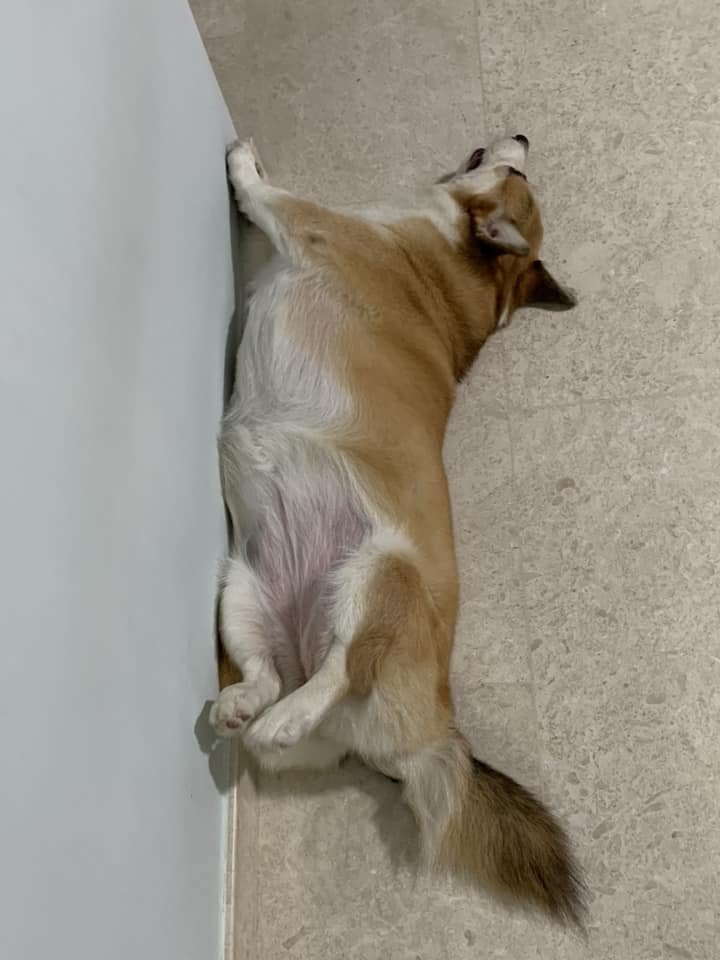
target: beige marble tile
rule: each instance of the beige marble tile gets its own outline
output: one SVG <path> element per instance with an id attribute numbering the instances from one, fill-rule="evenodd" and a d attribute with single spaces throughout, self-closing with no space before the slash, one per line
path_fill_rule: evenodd
<path id="1" fill-rule="evenodd" d="M 637 399 L 631 403 L 594 404 L 513 416 L 517 495 L 543 770 L 542 779 L 579 840 L 593 895 L 591 929 L 594 956 L 614 957 L 623 943 L 629 957 L 713 956 L 717 901 L 715 875 L 720 856 L 720 752 L 716 738 L 720 715 L 720 399 L 696 398 Z"/>
<path id="2" fill-rule="evenodd" d="M 512 484 L 497 489 L 486 498 L 477 502 L 455 503 L 454 520 L 461 587 L 461 598 L 453 660 L 454 669 L 459 673 L 467 673 L 484 682 L 528 682 L 531 676 L 519 560 L 518 532 L 515 515 L 507 496 Z M 482 471 L 482 461 L 476 469 Z"/>
<path id="3" fill-rule="evenodd" d="M 461 385 L 448 429 L 444 454 L 450 485 L 461 586 L 461 602 L 454 658 L 455 670 L 486 682 L 528 682 L 530 673 L 522 594 L 519 581 L 517 529 L 508 490 L 512 483 L 512 460 L 509 425 L 505 409 L 505 390 L 500 341 L 496 336 L 484 348 L 468 380 Z"/>
<path id="4" fill-rule="evenodd" d="M 242 31 L 206 39 L 206 45 L 239 134 L 255 137 L 273 179 L 305 195 L 335 203 L 376 198 L 436 176 L 453 165 L 485 134 L 478 77 L 477 36 L 472 0 L 449 0 L 440 7 L 431 1 L 360 4 L 346 0 L 331 4 L 245 0 Z"/>
<path id="5" fill-rule="evenodd" d="M 511 942 L 553 943 L 557 935 L 534 918 L 509 914 L 485 896 L 466 891 L 445 877 L 423 873 L 417 866 L 417 830 L 395 784 L 353 762 L 339 771 L 320 775 L 288 774 L 263 777 L 260 810 L 260 911 L 258 951 L 260 956 L 335 957 L 369 960 L 384 957 L 430 960 L 479 955 L 501 958 Z M 532 692 L 526 684 L 475 684 L 460 676 L 455 683 L 462 704 L 460 723 L 479 755 L 534 787 L 538 772 Z M 504 934 L 498 938 L 487 926 L 497 924 Z M 561 941 L 572 945 L 572 938 L 562 934 Z"/>
<path id="6" fill-rule="evenodd" d="M 453 670 L 452 686 L 457 705 L 458 727 L 468 739 L 475 755 L 530 787 L 541 790 L 534 696 L 530 684 L 514 683 L 483 683 L 473 672 Z"/>
<path id="7" fill-rule="evenodd" d="M 190 0 L 190 5 L 200 33 L 204 40 L 239 32 L 245 29 L 246 21 L 246 0 Z"/>
<path id="8" fill-rule="evenodd" d="M 720 159 L 720 119 L 716 5 L 703 0 L 628 4 L 620 0 L 598 3 L 552 0 L 548 3 L 487 1 L 479 5 L 484 89 L 492 133 L 507 129 L 525 132 L 531 140 L 530 177 L 536 183 L 545 214 L 547 258 L 580 293 L 580 307 L 570 314 L 527 313 L 504 334 L 511 403 L 534 407 L 586 398 L 608 398 L 719 387 L 720 341 L 716 307 L 720 293 L 720 252 L 716 231 Z"/>
<path id="9" fill-rule="evenodd" d="M 459 395 L 446 444 L 462 583 L 462 606 L 452 676 L 460 723 L 480 756 L 539 790 L 567 821 L 588 873 L 591 897 L 588 943 L 417 870 L 415 826 L 393 783 L 356 765 L 331 774 L 263 777 L 256 806 L 243 815 L 248 828 L 242 895 L 260 905 L 246 934 L 248 957 L 449 960 L 478 956 L 501 960 L 707 960 L 717 957 L 717 865 L 720 861 L 720 586 L 720 319 L 720 248 L 717 237 L 720 155 L 719 12 L 709 1 L 482 0 L 477 22 L 471 0 L 319 3 L 315 0 L 194 0 L 194 9 L 239 132 L 255 135 L 277 182 L 330 203 L 372 198 L 431 176 L 495 132 L 524 132 L 532 139 L 530 172 L 545 210 L 547 260 L 582 296 L 576 312 L 556 315 L 529 312 L 489 343 Z"/>

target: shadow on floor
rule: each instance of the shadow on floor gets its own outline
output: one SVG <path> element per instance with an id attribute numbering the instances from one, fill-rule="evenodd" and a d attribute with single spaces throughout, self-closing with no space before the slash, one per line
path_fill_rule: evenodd
<path id="1" fill-rule="evenodd" d="M 309 797 L 337 797 L 338 803 L 349 797 L 350 805 L 347 813 L 350 823 L 354 835 L 363 836 L 362 819 L 371 825 L 388 853 L 392 868 L 416 872 L 420 865 L 419 835 L 412 813 L 402 798 L 402 785 L 369 768 L 356 758 L 348 758 L 338 768 L 326 771 L 291 771 L 275 774 L 254 771 L 262 796 L 266 798 Z M 241 763 L 254 765 L 251 758 L 243 758 Z"/>

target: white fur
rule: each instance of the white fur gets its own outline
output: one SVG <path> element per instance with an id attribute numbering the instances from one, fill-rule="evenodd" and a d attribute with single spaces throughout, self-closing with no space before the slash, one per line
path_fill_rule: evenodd
<path id="1" fill-rule="evenodd" d="M 321 667 L 305 684 L 276 703 L 249 727 L 245 735 L 246 745 L 256 753 L 275 748 L 293 746 L 318 726 L 344 691 L 347 680 L 345 665 L 345 648 L 335 641 L 331 646 Z"/>
<path id="2" fill-rule="evenodd" d="M 506 174 L 506 166 L 512 166 L 523 172 L 525 164 L 525 148 L 514 139 L 501 141 L 487 151 L 482 164 L 470 172 L 457 174 L 448 178 L 442 183 L 395 200 L 390 200 L 351 208 L 353 214 L 371 222 L 389 226 L 413 218 L 429 220 L 449 242 L 455 244 L 461 239 L 461 225 L 464 215 L 460 206 L 448 191 L 446 185 L 450 181 L 472 183 L 473 189 L 479 192 L 490 192 Z"/>
<path id="3" fill-rule="evenodd" d="M 244 681 L 223 691 L 210 716 L 220 734 L 240 733 L 264 764 L 274 769 L 305 764 L 327 766 L 351 750 L 398 770 L 393 744 L 403 741 L 403 716 L 376 689 L 363 699 L 348 696 L 347 651 L 368 610 L 369 592 L 379 561 L 387 555 L 413 556 L 414 548 L 407 536 L 378 517 L 333 439 L 337 432 L 351 430 L 355 412 L 352 398 L 342 382 L 337 339 L 346 320 L 346 305 L 324 271 L 305 263 L 282 219 L 284 193 L 266 183 L 251 142 L 232 148 L 227 164 L 241 210 L 268 235 L 279 254 L 255 283 L 236 369 L 236 390 L 223 424 L 220 446 L 224 493 L 233 524 L 235 545 L 222 596 L 221 623 L 226 649 L 244 674 Z M 365 208 L 360 215 L 372 222 L 389 225 L 412 216 L 429 218 L 451 242 L 457 238 L 460 210 L 445 186 L 436 186 L 402 203 Z M 465 175 L 478 190 L 490 190 L 508 171 L 502 150 L 494 162 Z M 416 702 L 423 703 L 421 670 L 413 671 L 406 682 L 419 684 Z"/>
<path id="4" fill-rule="evenodd" d="M 278 251 L 285 256 L 292 256 L 296 251 L 281 221 L 272 214 L 272 201 L 288 195 L 287 192 L 267 184 L 264 179 L 263 170 L 251 139 L 231 147 L 227 157 L 228 176 L 235 190 L 238 204 L 243 213 L 264 232 Z"/>
<path id="5" fill-rule="evenodd" d="M 497 322 L 497 329 L 502 329 L 509 325 L 510 321 L 510 315 L 509 304 L 506 304 L 503 309 Z"/>
<path id="6" fill-rule="evenodd" d="M 220 443 L 224 493 L 235 531 L 246 531 L 263 507 L 261 492 L 262 480 L 283 469 L 283 484 L 294 485 L 317 482 L 312 469 L 315 450 L 333 458 L 333 451 L 326 438 L 332 428 L 341 429 L 352 422 L 354 411 L 350 394 L 336 378 L 327 360 L 343 321 L 341 309 L 318 276 L 277 256 L 259 277 L 251 295 L 243 339 L 236 366 L 236 391 L 224 420 Z M 301 314 L 310 320 L 300 327 L 293 319 Z M 297 462 L 302 447 L 303 465 Z"/>
<path id="7" fill-rule="evenodd" d="M 312 732 L 294 746 L 263 749 L 257 754 L 257 758 L 264 769 L 274 772 L 299 769 L 308 770 L 324 770 L 336 767 L 339 763 L 349 752 L 347 748 L 335 741 L 323 737 Z"/>
<path id="8" fill-rule="evenodd" d="M 266 707 L 277 700 L 281 689 L 280 679 L 268 651 L 264 627 L 265 619 L 260 591 L 256 576 L 244 561 L 233 557 L 228 562 L 220 608 L 220 620 L 225 647 L 229 656 L 243 673 L 243 682 L 225 688 L 211 709 L 210 722 L 222 736 L 232 736 L 240 731 Z"/>
<path id="9" fill-rule="evenodd" d="M 332 624 L 336 637 L 345 648 L 349 647 L 359 625 L 365 616 L 369 585 L 371 584 L 378 563 L 384 556 L 391 555 L 412 556 L 415 552 L 412 542 L 404 532 L 391 525 L 381 525 L 366 539 L 358 550 L 350 557 L 333 578 Z"/>
<path id="10" fill-rule="evenodd" d="M 448 191 L 445 184 L 438 184 L 427 189 L 419 191 L 399 199 L 353 208 L 353 213 L 371 222 L 389 226 L 413 218 L 429 220 L 453 245 L 461 239 L 460 227 L 464 214 L 460 206 Z M 509 162 L 499 159 L 493 164 L 484 164 L 469 173 L 461 174 L 451 179 L 458 182 L 464 179 L 472 182 L 473 188 L 480 192 L 490 192 L 505 174 L 502 168 Z"/>
<path id="11" fill-rule="evenodd" d="M 525 171 L 527 156 L 527 148 L 519 141 L 513 138 L 505 138 L 492 143 L 485 151 L 480 169 L 500 165 L 509 165 L 521 172 Z"/>
<path id="12" fill-rule="evenodd" d="M 371 597 L 369 592 L 379 560 L 388 555 L 413 555 L 414 549 L 410 540 L 402 531 L 390 526 L 382 526 L 368 537 L 330 579 L 332 597 L 329 626 L 333 640 L 320 668 L 305 684 L 279 701 L 254 722 L 245 732 L 245 743 L 256 753 L 294 745 L 321 724 L 347 690 L 346 654 L 350 645 L 366 615 L 368 601 Z"/>
<path id="13" fill-rule="evenodd" d="M 460 223 L 462 215 L 459 206 L 443 187 L 432 187 L 396 201 L 391 200 L 370 205 L 353 208 L 353 213 L 371 222 L 386 225 L 390 225 L 412 218 L 420 218 L 428 220 L 452 243 L 457 243 L 460 237 Z"/>
<path id="14" fill-rule="evenodd" d="M 280 253 L 255 283 L 236 369 L 236 390 L 223 424 L 220 447 L 224 491 L 237 543 L 228 567 L 221 602 L 221 624 L 226 650 L 245 675 L 242 683 L 223 690 L 210 718 L 222 735 L 241 734 L 250 748 L 270 767 L 293 766 L 300 756 L 324 766 L 348 750 L 347 735 L 334 742 L 310 734 L 323 724 L 347 690 L 346 652 L 367 610 L 368 592 L 379 559 L 389 553 L 411 554 L 414 548 L 402 532 L 381 522 L 364 496 L 352 470 L 332 442 L 333 431 L 350 429 L 354 419 L 353 401 L 334 372 L 335 341 L 345 321 L 345 305 L 323 272 L 304 264 L 285 228 L 276 201 L 286 195 L 265 183 L 251 143 L 232 148 L 227 165 L 242 210 L 264 230 Z M 404 208 L 435 219 L 441 229 L 452 232 L 456 205 L 440 187 Z M 285 607 L 293 612 L 287 623 L 283 618 Z M 305 595 L 316 580 L 320 590 Z M 251 566 L 244 553 L 257 555 Z"/>
<path id="15" fill-rule="evenodd" d="M 224 691 L 211 718 L 223 735 L 242 732 L 247 724 L 236 725 L 237 714 L 257 716 L 259 708 L 272 707 L 244 733 L 248 745 L 256 752 L 294 744 L 323 718 L 344 679 L 344 651 L 339 659 L 314 612 L 312 595 L 305 603 L 306 629 L 290 637 L 298 624 L 278 622 L 277 610 L 295 602 L 302 588 L 334 563 L 333 557 L 354 544 L 332 542 L 332 536 L 362 537 L 363 502 L 352 472 L 337 452 L 328 435 L 352 422 L 353 404 L 349 394 L 335 378 L 328 357 L 343 320 L 342 310 L 320 275 L 278 257 L 258 280 L 251 300 L 236 372 L 236 391 L 223 424 L 220 451 L 224 493 L 235 531 L 237 556 L 231 561 L 223 597 L 221 622 L 226 649 L 244 672 L 257 662 L 258 635 L 264 656 L 277 664 L 287 696 L 272 708 L 280 693 L 279 681 L 269 699 L 270 685 L 263 681 L 262 695 L 246 684 Z M 233 578 L 250 569 L 241 553 L 260 537 L 265 580 L 260 586 L 254 578 L 253 590 Z M 230 617 L 224 610 L 244 605 L 245 611 L 265 618 L 259 632 L 240 628 L 242 616 Z M 321 662 L 322 667 L 306 686 L 295 689 Z M 319 636 L 305 636 L 317 629 Z"/>
<path id="16" fill-rule="evenodd" d="M 432 864 L 440 851 L 442 840 L 451 821 L 460 818 L 465 791 L 464 786 L 471 776 L 469 757 L 460 737 L 454 736 L 440 741 L 419 751 L 402 756 L 398 761 L 400 776 L 405 785 L 404 797 L 418 818 L 426 863 Z"/>

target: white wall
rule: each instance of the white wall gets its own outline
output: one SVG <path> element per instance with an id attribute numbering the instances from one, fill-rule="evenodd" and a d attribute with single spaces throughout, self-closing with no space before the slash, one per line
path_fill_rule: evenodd
<path id="1" fill-rule="evenodd" d="M 221 408 L 225 331 L 233 308 L 224 148 L 232 129 L 189 11 L 181 0 L 28 0 L 3 6 L 0 49 L 0 624 L 0 956 L 9 960 L 204 960 L 219 957 L 223 805 L 193 734 L 195 719 L 215 687 L 212 630 L 215 575 L 224 540 L 214 441 Z"/>

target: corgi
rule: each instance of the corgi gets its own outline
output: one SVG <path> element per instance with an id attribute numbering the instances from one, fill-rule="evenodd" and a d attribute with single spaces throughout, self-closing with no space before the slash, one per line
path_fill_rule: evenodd
<path id="1" fill-rule="evenodd" d="M 519 135 L 474 151 L 459 169 L 404 201 L 348 210 L 327 209 L 270 184 L 251 142 L 233 145 L 226 160 L 240 211 L 266 234 L 276 255 L 255 281 L 237 361 L 234 393 L 223 421 L 219 445 L 223 491 L 233 528 L 233 545 L 223 575 L 218 612 L 222 645 L 243 679 L 222 688 L 209 719 L 220 736 L 237 736 L 267 770 L 330 767 L 351 753 L 399 782 L 417 821 L 426 858 L 480 885 L 544 910 L 560 921 L 581 922 L 584 886 L 565 834 L 553 815 L 528 790 L 475 757 L 455 722 L 448 674 L 458 606 L 458 581 L 448 486 L 442 458 L 443 438 L 457 387 L 486 339 L 524 305 L 568 310 L 575 302 L 538 257 L 543 231 L 539 208 L 525 174 L 528 140 Z"/>

